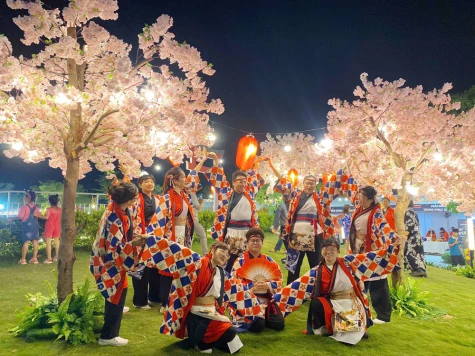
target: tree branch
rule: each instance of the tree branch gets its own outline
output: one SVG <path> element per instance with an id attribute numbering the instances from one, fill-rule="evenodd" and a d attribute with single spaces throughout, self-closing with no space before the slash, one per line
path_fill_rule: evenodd
<path id="1" fill-rule="evenodd" d="M 110 110 L 103 114 L 101 116 L 98 120 L 93 128 L 85 140 L 84 139 L 83 145 L 80 144 L 75 147 L 73 151 L 77 152 L 75 153 L 77 154 L 87 147 L 89 143 L 93 140 L 95 134 L 101 124 L 105 118 L 115 113 L 119 112 L 119 109 L 113 109 L 115 110 Z"/>

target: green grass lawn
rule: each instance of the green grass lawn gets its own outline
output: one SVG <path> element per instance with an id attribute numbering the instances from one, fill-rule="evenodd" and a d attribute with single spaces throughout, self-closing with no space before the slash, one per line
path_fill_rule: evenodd
<path id="1" fill-rule="evenodd" d="M 249 333 L 240 335 L 245 346 L 239 354 L 246 355 L 426 355 L 470 355 L 475 353 L 475 281 L 462 276 L 456 276 L 453 272 L 429 266 L 428 273 L 429 277 L 420 286 L 431 293 L 430 300 L 433 304 L 447 311 L 449 315 L 429 320 L 421 320 L 393 314 L 391 324 L 373 326 L 369 331 L 369 340 L 362 340 L 357 346 L 346 346 L 326 337 L 308 336 L 301 334 L 306 325 L 307 305 L 302 306 L 298 311 L 286 318 L 286 329 L 281 332 L 267 330 L 258 335 Z M 1 286 L 0 293 L 0 355 L 36 355 L 40 356 L 55 355 L 193 355 L 199 352 L 181 350 L 175 344 L 179 339 L 162 335 L 158 332 L 162 318 L 156 307 L 146 311 L 134 309 L 132 305 L 133 288 L 131 282 L 126 304 L 132 310 L 122 320 L 121 336 L 129 339 L 129 345 L 121 348 L 101 347 L 96 344 L 91 344 L 73 347 L 62 341 L 41 341 L 30 343 L 21 338 L 14 337 L 7 331 L 16 325 L 17 321 L 15 311 L 23 308 L 26 304 L 25 294 L 40 292 L 47 295 L 47 287 L 44 281 L 48 281 L 55 285 L 56 279 L 55 265 L 18 265 L 16 260 L 6 259 L 0 261 Z M 93 278 L 88 269 L 88 252 L 78 252 L 74 275 L 75 282 L 82 283 L 86 277 L 93 283 Z M 265 253 L 273 247 L 277 237 L 268 233 L 263 249 Z M 279 262 L 284 255 L 280 253 L 269 253 Z M 201 252 L 199 243 L 195 242 L 194 251 Z M 304 264 L 302 273 L 308 269 L 308 264 Z M 223 354 L 215 350 L 213 354 Z"/>

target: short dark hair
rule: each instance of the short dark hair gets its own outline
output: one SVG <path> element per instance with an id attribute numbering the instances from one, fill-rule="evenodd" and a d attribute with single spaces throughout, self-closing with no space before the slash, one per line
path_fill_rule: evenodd
<path id="1" fill-rule="evenodd" d="M 360 191 L 364 193 L 364 194 L 369 200 L 373 200 L 376 197 L 377 193 L 377 192 L 374 187 L 370 186 L 366 186 L 360 189 Z"/>
<path id="2" fill-rule="evenodd" d="M 115 203 L 120 204 L 127 202 L 133 199 L 138 193 L 138 189 L 133 183 L 125 182 L 121 182 L 117 184 L 109 186 L 108 191 L 111 198 Z"/>
<path id="3" fill-rule="evenodd" d="M 241 170 L 239 170 L 235 171 L 232 175 L 232 179 L 233 181 L 239 177 L 242 176 L 246 178 L 247 178 L 247 173 L 245 171 Z"/>
<path id="4" fill-rule="evenodd" d="M 48 198 L 49 202 L 51 206 L 57 206 L 59 201 L 59 195 L 57 194 L 55 195 L 50 195 Z"/>
<path id="5" fill-rule="evenodd" d="M 340 249 L 340 245 L 335 237 L 332 236 L 325 239 L 322 244 L 322 249 L 326 247 L 333 246 L 337 247 L 338 251 Z"/>
<path id="6" fill-rule="evenodd" d="M 444 231 L 446 230 L 442 227 L 438 230 L 443 231 Z"/>
<path id="7" fill-rule="evenodd" d="M 414 203 L 412 199 L 411 199 L 408 206 L 410 208 L 414 207 Z"/>
<path id="8" fill-rule="evenodd" d="M 248 239 L 253 235 L 259 235 L 264 241 L 264 232 L 261 228 L 256 227 L 249 229 L 246 233 L 246 240 L 250 240 Z"/>
<path id="9" fill-rule="evenodd" d="M 457 233 L 459 233 L 459 229 L 457 228 L 452 228 L 452 232 Z"/>
<path id="10" fill-rule="evenodd" d="M 316 181 L 317 183 L 317 178 L 313 175 L 306 175 L 303 180 L 304 181 L 307 179 L 312 179 Z"/>
<path id="11" fill-rule="evenodd" d="M 149 179 L 151 179 L 155 184 L 155 179 L 153 175 L 145 174 L 141 176 L 138 179 L 138 185 L 139 185 L 143 182 Z"/>
<path id="12" fill-rule="evenodd" d="M 350 212 L 350 210 L 351 206 L 347 204 L 345 204 L 343 208 L 343 211 L 345 214 Z"/>

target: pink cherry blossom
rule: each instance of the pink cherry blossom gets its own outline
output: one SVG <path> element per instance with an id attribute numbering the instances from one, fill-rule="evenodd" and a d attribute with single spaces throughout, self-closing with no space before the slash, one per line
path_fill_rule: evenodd
<path id="1" fill-rule="evenodd" d="M 7 5 L 14 9 L 24 9 L 28 13 L 13 20 L 24 32 L 23 44 L 44 43 L 43 49 L 30 58 L 14 57 L 10 40 L 0 35 L 0 142 L 14 144 L 4 154 L 9 157 L 17 156 L 28 162 L 34 163 L 47 160 L 51 167 L 61 169 L 65 177 L 65 186 L 63 208 L 63 243 L 67 268 L 60 268 L 60 281 L 72 266 L 72 244 L 74 237 L 74 203 L 77 181 L 92 170 L 92 165 L 102 171 L 111 171 L 118 159 L 129 167 L 133 176 L 137 176 L 142 166 L 152 166 L 154 157 L 166 158 L 170 156 L 176 162 L 182 161 L 184 156 L 192 154 L 191 147 L 212 144 L 209 136 L 213 131 L 208 122 L 210 113 L 221 114 L 225 109 L 220 99 L 211 99 L 203 77 L 214 73 L 209 64 L 201 58 L 200 52 L 189 44 L 179 43 L 169 30 L 174 21 L 164 14 L 139 37 L 140 56 L 137 62 L 131 62 L 130 47 L 91 19 L 117 20 L 117 0 L 73 0 L 61 11 L 43 9 L 41 1 L 22 1 L 8 0 Z M 64 289 L 62 283 L 58 282 L 58 295 L 62 298 L 72 291 L 72 282 L 68 276 Z M 172 73 L 169 69 L 170 64 L 177 64 L 179 69 Z"/>

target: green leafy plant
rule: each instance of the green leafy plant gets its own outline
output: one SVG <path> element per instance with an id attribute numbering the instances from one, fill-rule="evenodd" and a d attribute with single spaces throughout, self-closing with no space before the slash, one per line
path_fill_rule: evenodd
<path id="1" fill-rule="evenodd" d="M 445 252 L 441 257 L 444 263 L 451 264 L 451 257 L 449 252 Z"/>
<path id="2" fill-rule="evenodd" d="M 272 194 L 267 195 L 267 189 L 269 185 L 270 184 L 266 184 L 261 187 L 261 188 L 255 198 L 255 200 L 259 208 L 265 208 L 272 215 L 275 211 L 282 200 L 282 194 L 276 192 L 270 193 Z"/>
<path id="3" fill-rule="evenodd" d="M 26 295 L 29 305 L 18 315 L 21 319 L 19 325 L 14 328 L 9 330 L 16 336 L 24 336 L 31 339 L 51 339 L 56 337 L 57 340 L 63 338 L 70 343 L 74 345 L 85 343 L 96 342 L 94 332 L 101 329 L 103 322 L 102 314 L 104 302 L 101 294 L 97 291 L 89 291 L 89 282 L 86 278 L 84 285 L 78 287 L 76 291 L 68 296 L 62 304 L 58 305 L 57 295 L 48 282 L 49 297 L 44 296 L 40 293 Z"/>
<path id="4" fill-rule="evenodd" d="M 468 278 L 475 278 L 475 269 L 469 265 L 464 265 L 466 266 L 456 266 L 458 267 L 454 268 L 455 274 L 464 276 Z"/>
<path id="5" fill-rule="evenodd" d="M 22 245 L 20 239 L 14 235 L 12 231 L 6 228 L 0 228 L 0 257 L 5 257 L 9 256 L 14 257 L 20 253 Z"/>
<path id="6" fill-rule="evenodd" d="M 414 317 L 432 316 L 436 314 L 435 308 L 428 303 L 428 298 L 429 292 L 420 290 L 420 285 L 423 280 L 417 281 L 411 278 L 405 278 L 402 283 L 397 286 L 397 288 L 393 288 L 391 281 L 389 282 L 390 288 L 390 296 L 393 310 L 397 312 L 400 316 L 406 314 Z"/>
<path id="7" fill-rule="evenodd" d="M 77 234 L 74 241 L 74 247 L 76 248 L 89 250 L 92 246 L 94 240 L 98 229 L 100 220 L 104 212 L 104 208 L 100 209 L 93 210 L 89 212 L 83 211 L 76 211 L 75 222 L 77 230 Z"/>
<path id="8" fill-rule="evenodd" d="M 25 310 L 17 315 L 21 318 L 19 325 L 14 328 L 9 330 L 11 332 L 16 336 L 25 336 L 29 331 L 37 329 L 49 328 L 48 324 L 49 314 L 58 311 L 58 300 L 55 292 L 50 284 L 48 282 L 48 286 L 50 297 L 44 296 L 40 293 L 26 295 L 29 305 L 23 309 Z"/>
<path id="9" fill-rule="evenodd" d="M 203 226 L 204 227 L 206 232 L 208 232 L 211 228 L 213 225 L 215 214 L 213 211 L 205 210 L 200 210 L 198 214 L 199 221 Z"/>
<path id="10" fill-rule="evenodd" d="M 101 314 L 103 314 L 104 299 L 98 291 L 89 291 L 89 282 L 86 278 L 84 285 L 78 287 L 76 291 L 68 296 L 59 307 L 57 311 L 48 314 L 49 318 L 48 323 L 52 325 L 53 332 L 58 335 L 57 339 L 63 338 L 74 346 L 82 343 L 90 343 L 97 342 L 93 331 L 97 330 L 101 323 Z"/>
<path id="11" fill-rule="evenodd" d="M 273 222 L 273 214 L 266 209 L 266 208 L 262 208 L 264 209 L 259 210 L 258 214 L 259 220 L 259 224 L 261 228 L 264 232 L 270 232 Z"/>

